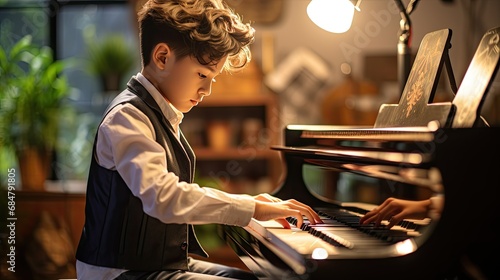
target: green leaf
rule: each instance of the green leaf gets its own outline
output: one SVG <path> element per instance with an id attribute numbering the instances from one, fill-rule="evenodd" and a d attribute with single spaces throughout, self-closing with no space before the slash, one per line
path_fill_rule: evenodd
<path id="1" fill-rule="evenodd" d="M 1 93 L 0 114 L 0 132 L 2 145 L 13 147 L 16 150 L 20 150 L 25 145 L 40 149 L 50 149 L 54 147 L 58 134 L 60 112 L 64 105 L 63 101 L 71 88 L 63 74 L 64 70 L 68 69 L 68 64 L 63 60 L 54 61 L 51 48 L 45 47 L 38 47 L 32 44 L 30 36 L 25 36 L 8 51 L 0 47 L 0 61 L 1 65 L 0 86 Z"/>
<path id="2" fill-rule="evenodd" d="M 12 48 L 10 52 L 9 58 L 13 61 L 17 61 L 17 56 L 23 52 L 28 50 L 32 48 L 32 36 L 30 35 L 26 35 L 17 42 Z"/>

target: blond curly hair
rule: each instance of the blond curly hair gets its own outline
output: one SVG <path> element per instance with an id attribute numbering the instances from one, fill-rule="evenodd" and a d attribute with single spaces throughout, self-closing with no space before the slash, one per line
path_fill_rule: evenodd
<path id="1" fill-rule="evenodd" d="M 150 62 L 152 50 L 159 43 L 167 43 L 173 50 L 177 57 L 193 56 L 203 65 L 214 65 L 224 57 L 229 56 L 223 70 L 230 71 L 242 68 L 250 62 L 251 56 L 249 45 L 253 43 L 255 30 L 247 23 L 243 23 L 240 16 L 231 9 L 221 0 L 148 0 L 138 12 L 138 17 L 142 59 L 143 67 Z"/>

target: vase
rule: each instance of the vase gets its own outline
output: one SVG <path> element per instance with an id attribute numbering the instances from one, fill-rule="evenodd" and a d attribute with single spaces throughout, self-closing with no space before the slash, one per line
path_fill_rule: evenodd
<path id="1" fill-rule="evenodd" d="M 119 74 L 113 73 L 111 74 L 103 75 L 101 78 L 103 88 L 105 92 L 115 92 L 119 90 L 120 90 L 121 86 L 120 82 L 121 80 L 121 75 Z"/>
<path id="2" fill-rule="evenodd" d="M 50 164 L 50 153 L 46 151 L 40 151 L 39 149 L 31 147 L 27 147 L 18 152 L 18 160 L 20 172 L 22 188 L 23 190 L 42 191 L 46 190 L 44 185 L 47 178 Z"/>

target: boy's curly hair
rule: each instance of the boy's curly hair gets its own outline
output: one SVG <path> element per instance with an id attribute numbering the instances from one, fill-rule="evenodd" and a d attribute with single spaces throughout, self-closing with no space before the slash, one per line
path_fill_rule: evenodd
<path id="1" fill-rule="evenodd" d="M 146 65 L 150 62 L 152 50 L 159 43 L 167 43 L 174 51 L 177 57 L 193 56 L 203 65 L 215 64 L 224 57 L 228 55 L 228 59 L 223 69 L 230 71 L 243 67 L 250 61 L 251 57 L 249 46 L 254 40 L 254 30 L 248 23 L 244 24 L 238 14 L 234 13 L 222 0 L 148 0 L 138 13 L 142 60 L 142 64 Z"/>

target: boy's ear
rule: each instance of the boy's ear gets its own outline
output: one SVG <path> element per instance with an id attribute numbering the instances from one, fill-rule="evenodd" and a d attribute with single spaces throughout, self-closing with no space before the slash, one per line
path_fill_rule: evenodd
<path id="1" fill-rule="evenodd" d="M 159 69 L 164 70 L 168 61 L 172 56 L 172 52 L 170 48 L 167 44 L 163 43 L 160 43 L 155 46 L 152 56 L 152 61 Z"/>

